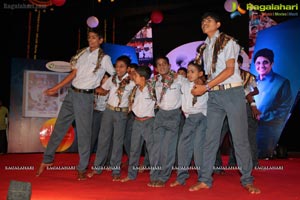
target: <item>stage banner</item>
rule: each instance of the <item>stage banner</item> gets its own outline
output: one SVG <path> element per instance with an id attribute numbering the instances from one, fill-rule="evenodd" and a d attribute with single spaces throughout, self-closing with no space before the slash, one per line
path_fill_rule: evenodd
<path id="1" fill-rule="evenodd" d="M 23 99 L 23 116 L 26 117 L 49 117 L 47 118 L 57 117 L 60 107 L 69 87 L 70 87 L 70 83 L 65 86 L 58 91 L 57 95 L 53 96 L 49 96 L 44 94 L 43 92 L 48 89 L 54 86 L 66 77 L 68 73 L 63 73 L 42 71 L 24 70 Z"/>
<path id="2" fill-rule="evenodd" d="M 153 59 L 153 50 L 152 33 L 152 29 L 151 24 L 149 21 L 146 25 L 140 30 L 138 32 L 127 44 L 127 45 L 135 48 L 137 57 L 138 59 L 138 63 L 136 64 L 152 67 Z"/>

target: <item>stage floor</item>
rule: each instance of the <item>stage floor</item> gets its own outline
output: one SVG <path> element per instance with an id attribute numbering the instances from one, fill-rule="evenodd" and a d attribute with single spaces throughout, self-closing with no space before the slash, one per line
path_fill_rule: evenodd
<path id="1" fill-rule="evenodd" d="M 282 199 L 286 200 L 295 199 L 300 199 L 300 193 L 299 189 L 300 181 L 300 158 L 297 156 L 284 159 L 264 160 L 260 160 L 261 167 L 253 170 L 253 174 L 255 178 L 255 185 L 261 189 L 262 193 L 258 195 L 250 195 L 240 184 L 240 176 L 237 170 L 228 169 L 224 175 L 214 174 L 214 183 L 212 188 L 194 192 L 188 191 L 189 187 L 197 182 L 197 175 L 195 170 L 190 170 L 190 177 L 184 186 L 179 186 L 172 188 L 168 185 L 176 179 L 176 170 L 173 171 L 170 178 L 165 187 L 161 188 L 151 188 L 147 186 L 149 179 L 149 170 L 139 174 L 136 180 L 124 183 L 112 181 L 111 171 L 105 171 L 100 175 L 94 176 L 93 178 L 83 181 L 76 181 L 76 167 L 78 160 L 78 155 L 73 153 L 57 153 L 55 159 L 54 168 L 46 170 L 40 177 L 36 177 L 35 174 L 43 155 L 40 153 L 32 153 L 28 154 L 8 154 L 0 156 L 0 199 L 6 199 L 11 180 L 30 183 L 32 187 L 32 191 L 31 200 L 41 200 L 93 200 L 97 199 L 114 200 L 118 199 L 145 200 L 160 200 L 170 199 L 174 200 L 195 199 L 209 199 L 220 200 L 229 199 L 258 200 Z M 122 169 L 122 177 L 127 176 L 127 168 L 125 165 Z M 223 155 L 223 160 L 226 164 L 227 157 Z M 123 159 L 124 163 L 128 159 L 124 155 Z M 94 159 L 94 153 L 91 159 L 91 164 Z"/>

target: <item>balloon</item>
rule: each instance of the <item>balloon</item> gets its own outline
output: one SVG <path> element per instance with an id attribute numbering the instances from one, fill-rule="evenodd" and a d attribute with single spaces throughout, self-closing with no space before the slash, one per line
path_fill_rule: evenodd
<path id="1" fill-rule="evenodd" d="M 246 12 L 246 10 L 242 9 L 240 6 L 239 4 L 237 10 L 240 12 L 238 13 L 245 14 Z"/>
<path id="2" fill-rule="evenodd" d="M 99 22 L 98 18 L 94 16 L 90 16 L 87 20 L 87 24 L 90 28 L 94 28 L 98 26 Z"/>
<path id="3" fill-rule="evenodd" d="M 227 12 L 233 12 L 237 9 L 238 5 L 238 4 L 237 0 L 226 0 L 225 4 L 224 2 L 224 7 Z"/>
<path id="4" fill-rule="evenodd" d="M 56 6 L 61 6 L 65 4 L 66 0 L 51 0 L 52 4 L 54 4 Z"/>
<path id="5" fill-rule="evenodd" d="M 163 20 L 163 15 L 161 11 L 155 10 L 157 11 L 153 11 L 151 14 L 151 21 L 156 24 L 158 24 L 162 22 Z"/>
<path id="6" fill-rule="evenodd" d="M 234 11 L 236 12 L 232 12 L 230 15 L 231 20 L 232 19 L 236 17 L 237 16 L 241 16 L 241 15 L 238 11 Z"/>

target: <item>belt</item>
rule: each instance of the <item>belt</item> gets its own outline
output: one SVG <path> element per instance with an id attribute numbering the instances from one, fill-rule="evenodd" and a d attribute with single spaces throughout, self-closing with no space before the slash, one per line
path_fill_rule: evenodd
<path id="1" fill-rule="evenodd" d="M 119 107 L 115 107 L 108 104 L 107 104 L 106 108 L 107 108 L 113 111 L 120 112 L 128 112 L 128 107 L 121 107 L 123 108 Z"/>
<path id="2" fill-rule="evenodd" d="M 72 85 L 71 87 L 74 92 L 82 93 L 86 93 L 89 94 L 94 93 L 95 89 L 79 89 L 75 87 Z"/>
<path id="3" fill-rule="evenodd" d="M 138 117 L 135 117 L 135 120 L 140 121 L 144 121 L 152 118 L 154 117 L 148 116 L 146 117 L 140 117 L 142 118 Z"/>
<path id="4" fill-rule="evenodd" d="M 225 90 L 236 87 L 241 86 L 242 86 L 242 83 L 231 83 L 227 84 L 217 85 L 211 88 L 211 91 L 221 90 Z"/>

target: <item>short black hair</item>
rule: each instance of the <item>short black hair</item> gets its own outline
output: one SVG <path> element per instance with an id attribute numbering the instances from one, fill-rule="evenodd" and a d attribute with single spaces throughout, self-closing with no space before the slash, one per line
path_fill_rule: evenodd
<path id="1" fill-rule="evenodd" d="M 131 63 L 129 66 L 129 68 L 136 69 L 140 66 L 136 63 Z"/>
<path id="2" fill-rule="evenodd" d="M 120 56 L 116 59 L 116 63 L 118 61 L 123 61 L 127 66 L 128 68 L 131 64 L 131 59 L 128 57 L 130 56 L 122 55 Z"/>
<path id="3" fill-rule="evenodd" d="M 186 74 L 187 72 L 187 68 L 183 67 L 179 67 L 181 68 L 178 68 L 177 73 L 181 70 L 185 72 Z"/>
<path id="4" fill-rule="evenodd" d="M 100 38 L 104 38 L 103 34 L 100 30 L 99 27 L 94 27 L 96 28 L 88 28 L 88 33 L 91 32 L 96 33 L 99 37 Z"/>
<path id="5" fill-rule="evenodd" d="M 221 19 L 219 15 L 213 12 L 206 12 L 202 15 L 201 20 L 202 22 L 205 18 L 210 17 L 216 21 L 217 22 L 221 22 Z"/>
<path id="6" fill-rule="evenodd" d="M 254 58 L 254 63 L 258 57 L 262 56 L 266 58 L 272 63 L 274 62 L 274 52 L 271 50 L 267 48 L 262 48 L 264 49 L 261 49 L 255 53 Z"/>
<path id="7" fill-rule="evenodd" d="M 160 59 L 163 59 L 164 60 L 169 64 L 170 64 L 169 59 L 167 56 L 159 55 L 161 56 L 157 56 L 155 59 L 154 67 L 158 66 L 157 65 L 157 61 Z"/>
<path id="8" fill-rule="evenodd" d="M 205 73 L 204 66 L 202 64 L 198 64 L 195 60 L 193 60 L 189 62 L 188 65 L 188 66 L 191 65 L 195 66 L 198 70 L 200 73 L 202 71 L 204 75 Z"/>
<path id="9" fill-rule="evenodd" d="M 140 76 L 145 78 L 147 80 L 151 77 L 152 71 L 150 68 L 151 67 L 145 66 L 140 66 L 135 69 L 136 73 L 140 75 Z"/>

